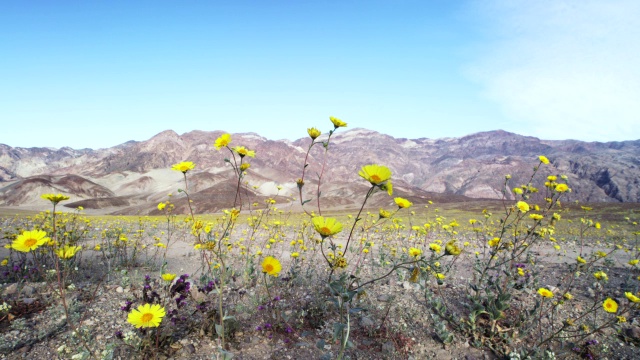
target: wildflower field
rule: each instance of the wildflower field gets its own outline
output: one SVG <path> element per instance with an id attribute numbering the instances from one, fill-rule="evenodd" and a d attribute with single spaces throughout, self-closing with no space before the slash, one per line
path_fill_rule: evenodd
<path id="1" fill-rule="evenodd" d="M 52 209 L 38 214 L 0 214 L 1 265 L 0 270 L 0 357 L 20 359 L 156 359 L 514 359 L 635 359 L 640 341 L 640 225 L 640 207 L 636 204 L 581 204 L 570 201 L 571 185 L 563 174 L 550 173 L 545 155 L 531 159 L 531 178 L 527 184 L 515 184 L 504 174 L 503 200 L 440 204 L 431 202 L 417 203 L 393 195 L 393 172 L 384 164 L 369 164 L 352 169 L 368 187 L 359 208 L 331 212 L 322 208 L 322 187 L 327 161 L 319 169 L 301 168 L 297 183 L 298 195 L 283 205 L 274 199 L 257 202 L 245 190 L 251 159 L 261 155 L 224 135 L 211 141 L 211 152 L 224 152 L 224 161 L 238 180 L 227 209 L 217 214 L 196 214 L 191 209 L 200 199 L 189 196 L 189 177 L 199 166 L 186 159 L 171 168 L 183 174 L 184 184 L 157 206 L 163 216 L 89 216 L 80 209 L 61 213 L 61 204 L 70 199 L 64 194 L 41 194 Z M 330 132 L 309 128 L 309 152 L 316 146 L 332 152 L 331 136 L 348 124 L 332 116 Z M 185 197 L 190 210 L 180 214 L 172 202 Z M 387 206 L 381 208 L 368 205 L 372 199 L 386 199 Z"/>

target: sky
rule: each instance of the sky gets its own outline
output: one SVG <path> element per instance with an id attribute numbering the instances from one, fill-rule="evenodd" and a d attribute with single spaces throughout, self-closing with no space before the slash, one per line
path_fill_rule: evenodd
<path id="1" fill-rule="evenodd" d="M 640 0 L 589 1 L 523 0 L 271 1 L 42 1 L 1 2 L 0 10 L 0 143 L 15 147 L 38 147 L 106 148 L 132 140 L 143 141 L 168 128 L 180 134 L 194 130 L 238 132 L 254 132 L 270 139 L 294 139 L 305 137 L 307 127 L 331 130 L 330 115 L 342 119 L 351 128 L 361 127 L 404 138 L 458 137 L 481 131 L 501 129 L 544 139 L 575 139 L 589 141 L 640 140 L 640 28 L 637 24 Z"/>

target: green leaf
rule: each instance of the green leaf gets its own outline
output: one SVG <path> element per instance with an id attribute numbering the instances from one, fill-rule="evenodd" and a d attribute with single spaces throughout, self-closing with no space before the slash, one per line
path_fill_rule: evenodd
<path id="1" fill-rule="evenodd" d="M 229 360 L 233 359 L 234 355 L 233 353 L 226 351 L 222 349 L 220 349 L 219 352 L 222 356 L 222 359 L 225 360 Z"/>

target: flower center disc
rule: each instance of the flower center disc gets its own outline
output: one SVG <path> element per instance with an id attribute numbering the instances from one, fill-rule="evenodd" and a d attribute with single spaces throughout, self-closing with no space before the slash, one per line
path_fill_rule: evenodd
<path id="1" fill-rule="evenodd" d="M 36 244 L 37 242 L 37 240 L 33 238 L 30 238 L 26 240 L 25 241 L 24 243 L 25 247 L 30 247 Z"/>
<path id="2" fill-rule="evenodd" d="M 272 272 L 273 270 L 273 265 L 269 264 L 265 265 L 265 270 L 268 272 Z"/>
<path id="3" fill-rule="evenodd" d="M 151 321 L 153 318 L 153 314 L 149 313 L 146 313 L 142 315 L 141 321 L 145 323 Z"/>
<path id="4" fill-rule="evenodd" d="M 322 229 L 321 227 L 321 233 L 324 235 L 330 235 L 332 230 L 327 227 L 323 227 Z"/>
<path id="5" fill-rule="evenodd" d="M 373 182 L 380 182 L 381 180 L 381 178 L 376 174 L 375 174 L 371 176 L 371 179 L 375 181 Z"/>

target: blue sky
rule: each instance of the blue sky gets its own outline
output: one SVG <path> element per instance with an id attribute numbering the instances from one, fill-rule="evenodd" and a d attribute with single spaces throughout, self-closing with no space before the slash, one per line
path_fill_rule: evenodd
<path id="1" fill-rule="evenodd" d="M 602 141 L 640 139 L 640 28 L 636 22 L 640 2 L 633 0 L 593 1 L 540 0 L 426 1 L 342 1 L 188 1 L 102 1 L 29 1 L 1 2 L 0 12 L 0 143 L 23 147 L 39 146 L 89 148 L 111 147 L 129 140 L 145 140 L 168 128 L 180 133 L 195 130 L 224 130 L 230 132 L 255 132 L 272 139 L 294 139 L 306 136 L 306 127 L 330 128 L 329 115 L 340 117 L 352 127 L 364 127 L 399 137 L 430 138 L 461 136 L 480 131 L 500 129 L 547 139 L 574 139 Z"/>

